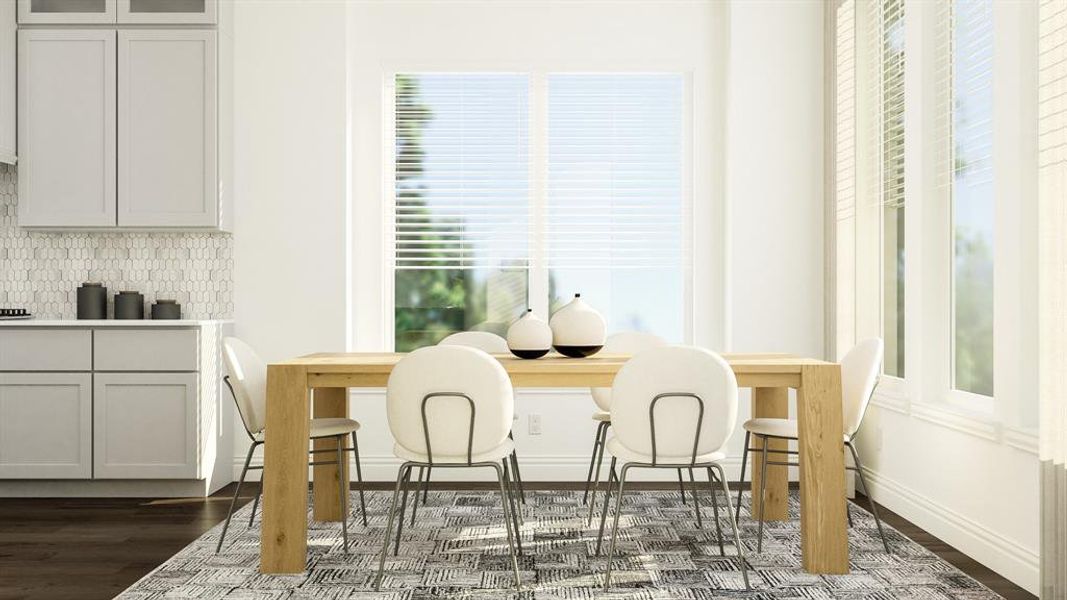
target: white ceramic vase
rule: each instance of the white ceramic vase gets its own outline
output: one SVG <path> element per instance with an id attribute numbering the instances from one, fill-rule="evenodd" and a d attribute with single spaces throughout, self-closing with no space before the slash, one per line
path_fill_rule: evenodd
<path id="1" fill-rule="evenodd" d="M 602 349 L 605 342 L 606 324 L 604 318 L 594 309 L 582 300 L 580 294 L 575 294 L 575 298 L 551 317 L 550 322 L 553 338 L 553 346 L 557 352 L 566 356 L 576 358 L 592 356 Z"/>
<path id="2" fill-rule="evenodd" d="M 529 308 L 526 313 L 510 326 L 507 333 L 507 341 L 510 351 L 519 358 L 528 359 L 535 359 L 544 356 L 551 349 L 553 337 L 552 331 L 548 324 L 534 313 Z"/>

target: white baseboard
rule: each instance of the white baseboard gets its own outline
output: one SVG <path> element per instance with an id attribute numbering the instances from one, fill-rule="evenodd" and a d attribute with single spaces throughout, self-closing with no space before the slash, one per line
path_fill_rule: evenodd
<path id="1" fill-rule="evenodd" d="M 943 505 L 900 483 L 869 469 L 864 469 L 872 488 L 871 492 L 876 501 L 994 571 L 1032 593 L 1038 594 L 1040 578 L 1040 562 L 1038 553 L 971 519 L 964 516 L 947 506 Z"/>

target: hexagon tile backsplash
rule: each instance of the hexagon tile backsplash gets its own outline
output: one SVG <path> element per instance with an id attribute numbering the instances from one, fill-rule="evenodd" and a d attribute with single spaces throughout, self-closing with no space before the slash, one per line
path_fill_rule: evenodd
<path id="1" fill-rule="evenodd" d="M 73 319 L 76 315 L 76 288 L 85 281 L 99 281 L 108 288 L 110 305 L 114 294 L 121 290 L 135 290 L 143 293 L 149 305 L 158 298 L 176 299 L 182 306 L 183 319 L 229 319 L 233 315 L 232 286 L 233 276 L 232 237 L 221 233 L 130 233 L 44 232 L 28 231 L 17 226 L 17 168 L 0 163 L 0 308 L 28 308 L 39 319 Z"/>

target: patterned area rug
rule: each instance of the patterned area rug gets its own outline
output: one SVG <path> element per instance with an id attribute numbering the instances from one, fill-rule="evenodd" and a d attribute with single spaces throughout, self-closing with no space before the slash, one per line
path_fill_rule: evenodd
<path id="1" fill-rule="evenodd" d="M 350 554 L 342 552 L 340 524 L 310 522 L 308 571 L 298 576 L 269 576 L 258 574 L 259 517 L 248 527 L 250 504 L 236 514 L 221 553 L 213 552 L 222 528 L 218 525 L 123 593 L 121 599 L 360 599 L 415 600 L 428 598 L 615 599 L 698 599 L 716 597 L 771 599 L 995 599 L 1001 597 L 891 528 L 886 528 L 893 553 L 885 554 L 872 515 L 852 505 L 853 525 L 850 531 L 851 575 L 812 576 L 801 569 L 797 497 L 790 498 L 791 521 L 768 523 L 762 553 L 756 554 L 757 524 L 748 513 L 746 493 L 740 525 L 753 591 L 745 592 L 738 559 L 720 496 L 726 556 L 721 556 L 708 495 L 703 494 L 704 529 L 698 528 L 691 505 L 682 505 L 677 492 L 629 492 L 624 502 L 611 592 L 601 591 L 606 559 L 594 556 L 597 527 L 587 526 L 580 492 L 528 492 L 521 533 L 525 555 L 518 559 L 525 590 L 516 595 L 498 495 L 488 492 L 430 492 L 428 505 L 419 507 L 415 527 L 405 523 L 398 556 L 389 555 L 382 591 L 376 594 L 373 586 L 391 492 L 367 493 L 369 526 L 365 528 L 357 517 L 349 521 Z"/>

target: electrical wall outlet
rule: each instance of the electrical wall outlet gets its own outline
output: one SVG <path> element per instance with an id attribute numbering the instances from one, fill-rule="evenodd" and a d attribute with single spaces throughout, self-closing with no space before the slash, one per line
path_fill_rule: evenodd
<path id="1" fill-rule="evenodd" d="M 528 417 L 528 435 L 541 435 L 542 431 L 542 422 L 540 414 L 530 414 Z"/>

